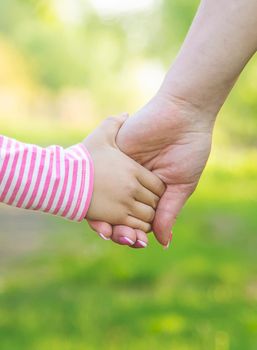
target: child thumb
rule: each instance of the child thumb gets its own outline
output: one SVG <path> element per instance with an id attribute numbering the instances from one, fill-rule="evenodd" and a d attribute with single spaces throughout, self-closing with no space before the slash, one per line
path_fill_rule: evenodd
<path id="1" fill-rule="evenodd" d="M 128 113 L 122 113 L 122 114 L 115 116 L 111 116 L 104 120 L 104 121 L 102 124 L 102 126 L 109 137 L 111 137 L 113 142 L 115 143 L 116 137 L 120 129 L 127 119 L 128 119 L 129 115 Z"/>

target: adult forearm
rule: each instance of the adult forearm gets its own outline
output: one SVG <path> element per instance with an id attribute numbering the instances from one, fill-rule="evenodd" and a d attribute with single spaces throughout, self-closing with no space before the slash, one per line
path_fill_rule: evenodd
<path id="1" fill-rule="evenodd" d="M 256 51 L 257 47 L 257 0 L 202 0 L 187 36 L 175 61 L 168 73 L 161 88 L 162 92 L 172 97 L 187 101 L 207 112 L 208 115 L 212 116 L 216 115 L 228 95 L 236 80 L 246 64 Z"/>

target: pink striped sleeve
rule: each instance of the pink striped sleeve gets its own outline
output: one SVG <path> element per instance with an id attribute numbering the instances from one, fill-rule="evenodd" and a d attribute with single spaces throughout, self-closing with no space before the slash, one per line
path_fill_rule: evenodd
<path id="1" fill-rule="evenodd" d="M 80 221 L 85 217 L 89 207 L 93 190 L 93 165 L 91 157 L 84 146 L 80 144 L 71 147 L 66 150 L 59 146 L 52 146 L 45 148 L 19 142 L 15 140 L 0 135 L 0 201 L 6 204 L 22 208 L 37 210 L 55 215 L 58 215 L 71 220 Z"/>

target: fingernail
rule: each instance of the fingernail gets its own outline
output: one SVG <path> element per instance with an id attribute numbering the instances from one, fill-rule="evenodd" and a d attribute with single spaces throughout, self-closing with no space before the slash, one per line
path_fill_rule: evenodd
<path id="1" fill-rule="evenodd" d="M 170 242 L 169 240 L 167 244 L 163 246 L 163 249 L 166 250 L 169 248 Z"/>
<path id="2" fill-rule="evenodd" d="M 147 247 L 147 243 L 143 242 L 145 241 L 137 240 L 135 244 L 134 245 L 135 248 L 146 248 Z"/>
<path id="3" fill-rule="evenodd" d="M 107 241 L 108 240 L 109 240 L 111 239 L 105 236 L 101 233 L 99 233 L 99 236 L 103 239 Z"/>
<path id="4" fill-rule="evenodd" d="M 123 245 L 127 245 L 131 246 L 129 245 L 134 245 L 135 242 L 134 242 L 130 239 L 127 237 L 120 237 L 119 239 L 119 243 Z"/>
<path id="5" fill-rule="evenodd" d="M 170 235 L 169 240 L 167 244 L 163 246 L 163 247 L 166 251 L 169 247 L 172 240 L 173 234 L 171 231 Z"/>

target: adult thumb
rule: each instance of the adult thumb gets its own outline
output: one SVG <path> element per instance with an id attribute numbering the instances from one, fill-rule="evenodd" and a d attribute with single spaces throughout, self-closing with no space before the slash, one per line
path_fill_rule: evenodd
<path id="1" fill-rule="evenodd" d="M 192 192 L 192 188 L 188 187 L 182 188 L 177 186 L 173 186 L 169 185 L 160 200 L 158 205 L 152 227 L 156 238 L 164 247 L 168 247 L 170 242 L 172 238 L 172 232 L 176 219 L 178 215 L 182 209 L 185 203 L 190 196 Z"/>

